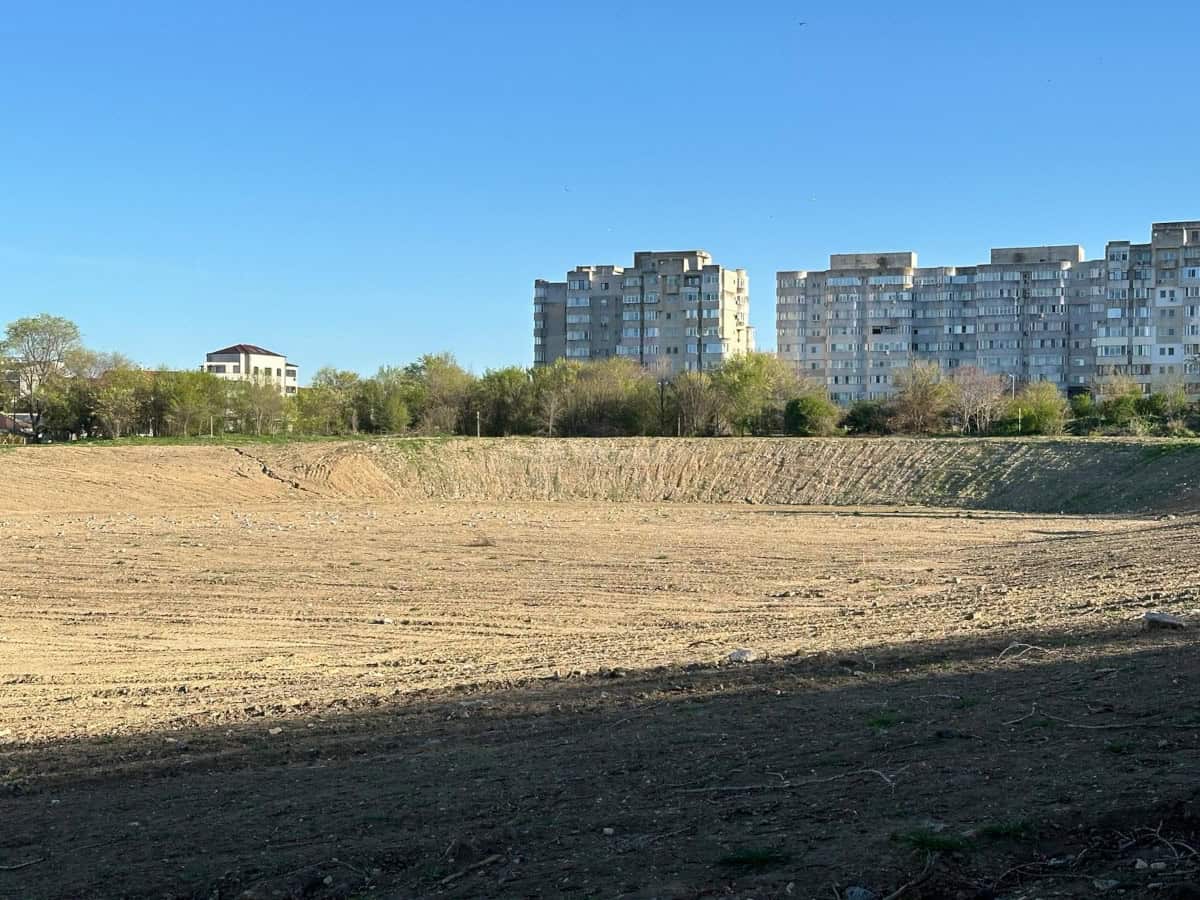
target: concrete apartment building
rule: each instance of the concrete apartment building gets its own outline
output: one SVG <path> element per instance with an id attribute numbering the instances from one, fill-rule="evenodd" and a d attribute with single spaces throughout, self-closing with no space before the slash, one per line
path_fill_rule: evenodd
<path id="1" fill-rule="evenodd" d="M 754 350 L 754 334 L 749 322 L 749 281 L 745 269 L 729 269 L 713 262 L 711 254 L 701 250 L 659 252 L 635 251 L 632 267 L 608 265 L 580 266 L 568 272 L 565 282 L 534 281 L 534 365 L 547 365 L 558 359 L 597 360 L 616 356 L 634 359 L 647 368 L 665 375 L 717 368 L 725 359 Z"/>
<path id="2" fill-rule="evenodd" d="M 993 248 L 988 264 L 919 268 L 915 252 L 833 254 L 828 270 L 777 272 L 777 337 L 779 354 L 804 375 L 824 382 L 837 403 L 886 398 L 894 391 L 895 374 L 916 361 L 934 361 L 947 373 L 968 365 L 1011 378 L 1016 384 L 1049 380 L 1066 393 L 1097 389 L 1116 376 L 1133 377 L 1147 391 L 1171 382 L 1182 383 L 1191 397 L 1200 396 L 1200 224 L 1196 222 L 1155 223 L 1150 244 L 1110 241 L 1103 260 L 1086 260 L 1081 245 Z"/>
<path id="3" fill-rule="evenodd" d="M 201 370 L 227 380 L 253 381 L 260 380 L 276 386 L 281 394 L 288 396 L 295 395 L 297 391 L 297 364 L 288 362 L 285 356 L 255 345 L 247 344 L 236 344 L 207 354 Z"/>

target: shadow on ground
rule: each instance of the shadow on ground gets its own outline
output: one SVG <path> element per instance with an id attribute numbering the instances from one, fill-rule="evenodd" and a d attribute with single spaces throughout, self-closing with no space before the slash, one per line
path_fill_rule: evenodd
<path id="1" fill-rule="evenodd" d="M 1197 864 L 1192 806 L 1200 780 L 1197 638 L 1190 633 L 1141 633 L 1132 625 L 1104 632 L 885 646 L 846 656 L 800 656 L 736 665 L 628 672 L 356 705 L 224 722 L 186 723 L 168 733 L 7 748 L 0 753 L 0 896 L 28 898 L 515 897 L 835 897 L 854 885 L 897 898 L 1091 896 L 1113 890 L 1183 897 Z"/>

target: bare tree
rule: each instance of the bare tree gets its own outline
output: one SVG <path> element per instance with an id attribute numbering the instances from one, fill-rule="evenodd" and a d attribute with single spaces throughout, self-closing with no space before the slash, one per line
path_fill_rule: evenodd
<path id="1" fill-rule="evenodd" d="M 717 417 L 721 407 L 721 401 L 707 374 L 699 372 L 684 372 L 677 375 L 672 382 L 676 404 L 679 410 L 681 430 L 685 434 L 693 435 L 703 433 L 708 430 Z"/>
<path id="2" fill-rule="evenodd" d="M 962 367 L 953 373 L 949 394 L 949 411 L 963 432 L 986 432 L 1003 412 L 1004 402 L 1005 377 L 997 374 L 990 374 L 976 367 Z"/>

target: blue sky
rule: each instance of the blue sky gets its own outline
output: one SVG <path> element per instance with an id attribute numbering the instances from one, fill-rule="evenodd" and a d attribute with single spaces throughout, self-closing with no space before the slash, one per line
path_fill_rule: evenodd
<path id="1" fill-rule="evenodd" d="M 752 313 L 761 348 L 774 346 L 774 274 L 777 269 L 822 268 L 830 252 L 916 249 L 924 265 L 981 261 L 992 245 L 1081 242 L 1095 257 L 1109 238 L 1144 239 L 1153 220 L 1200 217 L 1200 114 L 1195 110 L 1200 4 L 1164 0 L 1141 7 L 1105 2 L 973 3 L 463 2 L 97 2 L 0 4 L 0 321 L 44 311 L 75 318 L 91 347 L 124 351 L 146 365 L 195 366 L 209 349 L 245 340 L 288 353 L 307 375 L 324 363 L 366 372 L 446 349 L 475 370 L 531 360 L 531 283 L 580 263 L 629 263 L 634 249 L 706 248 L 723 264 L 750 269 Z"/>

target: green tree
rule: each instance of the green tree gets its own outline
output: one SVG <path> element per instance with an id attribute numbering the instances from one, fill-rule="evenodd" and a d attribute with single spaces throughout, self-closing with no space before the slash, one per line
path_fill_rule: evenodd
<path id="1" fill-rule="evenodd" d="M 764 353 L 748 353 L 732 357 L 721 365 L 712 375 L 713 386 L 720 400 L 723 418 L 743 435 L 748 430 L 767 431 L 766 423 L 769 413 L 781 411 L 787 398 L 797 393 L 796 378 L 790 367 L 775 355 Z"/>
<path id="2" fill-rule="evenodd" d="M 416 420 L 416 428 L 423 434 L 449 434 L 462 432 L 474 377 L 459 366 L 451 353 L 426 354 L 406 368 L 406 372 L 413 380 L 414 386 L 410 408 Z"/>
<path id="3" fill-rule="evenodd" d="M 543 430 L 547 436 L 554 436 L 559 422 L 566 412 L 571 401 L 572 393 L 579 379 L 581 368 L 581 363 L 559 357 L 551 365 L 534 368 L 533 373 L 533 388 L 537 413 Z"/>
<path id="4" fill-rule="evenodd" d="M 191 436 L 193 426 L 200 435 L 207 428 L 215 429 L 215 419 L 220 419 L 224 430 L 223 422 L 228 403 L 226 382 L 207 372 L 186 371 L 172 373 L 163 380 L 163 386 L 168 395 L 168 420 L 183 437 Z"/>
<path id="5" fill-rule="evenodd" d="M 31 317 L 20 318 L 6 325 L 4 338 L 0 342 L 0 358 L 8 357 L 8 365 L 15 374 L 17 407 L 28 413 L 35 433 L 40 430 L 41 422 L 49 404 L 61 398 L 63 386 L 55 382 L 65 374 L 67 362 L 72 353 L 80 349 L 80 333 L 76 324 L 67 319 L 46 314 Z"/>
<path id="6" fill-rule="evenodd" d="M 137 419 L 139 410 L 139 391 L 146 379 L 142 371 L 131 366 L 122 365 L 108 370 L 98 378 L 95 393 L 95 412 L 110 436 L 119 438 L 131 431 Z"/>
<path id="7" fill-rule="evenodd" d="M 522 368 L 514 366 L 496 370 L 488 370 L 472 387 L 472 404 L 479 415 L 482 429 L 490 435 L 502 436 L 531 433 L 535 429 L 536 398 L 535 389 L 530 373 Z"/>
<path id="8" fill-rule="evenodd" d="M 904 433 L 926 434 L 941 430 L 949 405 L 951 391 L 949 383 L 943 379 L 939 366 L 935 363 L 916 362 L 908 368 L 900 371 L 895 377 L 896 392 L 892 402 L 894 430 Z"/>
<path id="9" fill-rule="evenodd" d="M 270 431 L 279 424 L 284 411 L 284 397 L 280 392 L 278 383 L 261 376 L 253 376 L 250 380 L 230 382 L 230 406 L 239 423 L 242 431 L 261 435 L 265 427 Z"/>
<path id="10" fill-rule="evenodd" d="M 359 408 L 357 402 L 360 377 L 351 371 L 325 366 L 314 372 L 308 393 L 317 392 L 309 399 L 316 401 L 312 408 L 318 412 L 321 423 L 320 431 L 327 434 L 356 433 L 359 427 Z"/>

